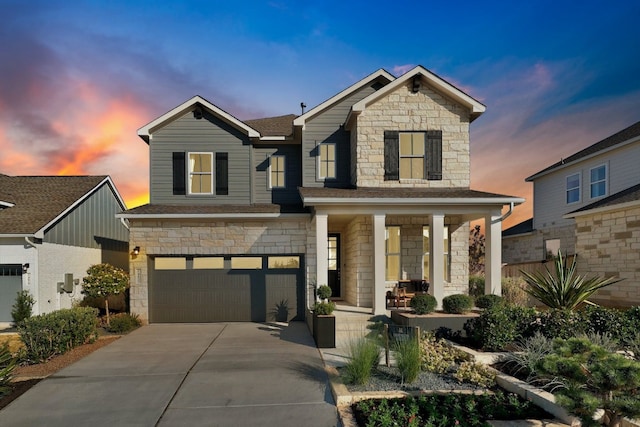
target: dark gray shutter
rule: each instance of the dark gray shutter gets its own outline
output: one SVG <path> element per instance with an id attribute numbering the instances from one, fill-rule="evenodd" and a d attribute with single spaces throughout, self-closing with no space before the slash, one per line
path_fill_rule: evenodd
<path id="1" fill-rule="evenodd" d="M 173 157 L 172 161 L 173 167 L 173 195 L 186 195 L 185 177 L 186 178 L 185 168 L 186 164 L 185 159 L 185 152 L 173 152 Z"/>
<path id="2" fill-rule="evenodd" d="M 442 130 L 432 130 L 427 132 L 427 180 L 442 180 Z"/>
<path id="3" fill-rule="evenodd" d="M 216 195 L 228 195 L 228 153 L 216 153 Z"/>
<path id="4" fill-rule="evenodd" d="M 399 131 L 384 131 L 384 167 L 385 171 L 384 180 L 399 180 Z"/>

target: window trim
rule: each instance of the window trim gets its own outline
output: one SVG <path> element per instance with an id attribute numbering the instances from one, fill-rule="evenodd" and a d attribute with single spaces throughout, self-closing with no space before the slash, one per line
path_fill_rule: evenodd
<path id="1" fill-rule="evenodd" d="M 268 189 L 282 189 L 286 188 L 286 156 L 283 154 L 273 154 L 269 156 L 269 164 L 267 174 L 268 172 Z M 273 182 L 272 172 L 274 172 L 273 167 L 273 158 L 282 158 L 282 175 L 283 185 L 274 185 Z M 276 174 L 281 171 L 275 170 Z"/>
<path id="2" fill-rule="evenodd" d="M 211 196 L 215 194 L 214 175 L 215 174 L 214 167 L 214 152 L 188 151 L 186 158 L 186 184 L 187 194 L 191 196 Z M 191 167 L 190 156 L 194 154 L 203 155 L 209 155 L 210 159 L 211 172 L 192 172 Z M 193 192 L 191 184 L 191 177 L 193 174 L 198 175 L 210 175 L 210 179 L 211 188 L 210 192 Z"/>
<path id="3" fill-rule="evenodd" d="M 427 131 L 399 131 L 398 136 L 398 176 L 400 181 L 408 182 L 411 181 L 423 181 L 427 179 L 427 163 L 428 159 L 427 136 Z M 402 144 L 401 140 L 403 135 L 410 134 L 412 135 L 419 134 L 423 134 L 423 155 L 402 155 Z M 422 159 L 422 177 L 418 178 L 402 178 L 402 159 L 418 159 Z M 412 147 L 413 149 L 413 135 L 411 140 Z"/>
<path id="4" fill-rule="evenodd" d="M 337 180 L 338 171 L 337 168 L 337 143 L 333 142 L 322 142 L 317 145 L 317 152 L 316 171 L 317 169 L 316 179 L 319 181 L 326 181 Z M 328 164 L 331 162 L 328 159 L 325 161 L 322 160 L 322 146 L 333 146 L 334 152 L 334 158 L 332 162 L 334 167 L 334 176 L 322 176 L 322 167 L 323 163 Z"/>
<path id="5" fill-rule="evenodd" d="M 580 203 L 582 199 L 582 174 L 579 170 L 579 172 L 574 173 L 565 176 L 565 203 L 568 205 Z M 574 176 L 578 176 L 578 186 L 573 188 L 569 189 L 568 184 L 568 179 Z M 578 199 L 574 201 L 569 201 L 569 191 L 573 190 L 577 190 L 578 195 Z"/>
<path id="6" fill-rule="evenodd" d="M 389 229 L 394 228 L 398 228 L 398 252 L 387 252 L 387 241 L 389 238 L 385 236 L 385 281 L 390 282 L 396 282 L 402 278 L 402 227 L 399 225 L 390 225 L 385 225 L 385 234 L 388 235 L 389 233 Z M 387 272 L 386 268 L 388 261 L 389 256 L 397 257 L 398 261 L 398 277 L 394 279 L 387 278 Z"/>
<path id="7" fill-rule="evenodd" d="M 591 168 L 590 168 L 589 172 L 589 176 L 590 182 L 589 191 L 590 199 L 597 199 L 608 196 L 608 167 L 607 163 L 604 163 Z M 592 172 L 600 168 L 604 168 L 604 179 L 600 181 L 592 182 Z M 604 181 L 604 193 L 597 196 L 593 196 L 593 191 L 592 189 L 594 184 L 598 184 Z"/>

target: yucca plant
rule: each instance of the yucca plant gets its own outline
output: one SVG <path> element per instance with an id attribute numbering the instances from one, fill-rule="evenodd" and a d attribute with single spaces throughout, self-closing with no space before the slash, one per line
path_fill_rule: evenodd
<path id="1" fill-rule="evenodd" d="M 582 303 L 593 304 L 587 300 L 598 290 L 618 282 L 622 279 L 594 277 L 590 278 L 576 274 L 577 255 L 574 256 L 572 261 L 568 263 L 568 257 L 559 251 L 554 261 L 554 272 L 550 271 L 548 267 L 545 267 L 545 272 L 528 273 L 521 270 L 524 279 L 528 285 L 525 289 L 526 292 L 550 308 L 574 310 Z"/>

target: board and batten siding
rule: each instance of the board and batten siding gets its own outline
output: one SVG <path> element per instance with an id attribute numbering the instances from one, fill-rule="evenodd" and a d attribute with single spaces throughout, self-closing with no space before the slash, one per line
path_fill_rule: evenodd
<path id="1" fill-rule="evenodd" d="M 343 126 L 353 104 L 363 99 L 374 92 L 379 83 L 374 82 L 356 91 L 306 122 L 302 138 L 303 176 L 303 187 L 349 187 L 351 182 L 351 161 L 350 134 Z M 336 142 L 336 179 L 328 180 L 317 180 L 317 146 L 324 142 Z"/>
<path id="2" fill-rule="evenodd" d="M 607 165 L 607 192 L 605 196 L 609 196 L 640 183 L 640 171 L 637 166 L 640 162 L 640 141 L 597 155 L 538 178 L 534 182 L 534 229 L 541 229 L 575 224 L 573 219 L 563 219 L 562 216 L 568 213 L 579 209 L 600 199 L 590 197 L 590 170 L 603 164 Z M 576 173 L 581 173 L 581 198 L 579 202 L 566 204 L 566 178 Z"/>
<path id="3" fill-rule="evenodd" d="M 302 184 L 301 173 L 301 158 L 299 145 L 279 145 L 268 146 L 260 145 L 254 147 L 253 159 L 254 165 L 254 183 L 253 187 L 255 204 L 270 203 L 281 205 L 301 205 L 301 201 L 298 189 Z M 269 164 L 271 155 L 281 155 L 285 156 L 285 180 L 286 188 L 277 188 L 273 189 L 269 188 Z"/>
<path id="4" fill-rule="evenodd" d="M 248 136 L 232 126 L 207 112 L 202 119 L 195 119 L 191 111 L 182 116 L 153 133 L 150 143 L 150 204 L 198 205 L 229 204 L 251 204 L 251 165 L 250 154 L 251 146 Z M 229 188 L 228 195 L 173 195 L 173 152 L 209 152 L 216 153 L 228 153 L 228 180 Z"/>
<path id="5" fill-rule="evenodd" d="M 43 241 L 48 243 L 89 248 L 97 248 L 128 251 L 129 231 L 115 215 L 123 210 L 108 184 L 104 183 L 101 187 L 45 232 Z"/>

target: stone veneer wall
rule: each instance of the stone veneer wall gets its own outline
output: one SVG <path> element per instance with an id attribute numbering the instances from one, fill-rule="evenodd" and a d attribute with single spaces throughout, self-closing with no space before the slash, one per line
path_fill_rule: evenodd
<path id="1" fill-rule="evenodd" d="M 451 217 L 449 224 L 450 238 L 450 282 L 445 285 L 444 296 L 455 294 L 468 294 L 469 286 L 469 236 L 470 226 L 468 222 L 461 222 L 458 217 Z"/>
<path id="2" fill-rule="evenodd" d="M 276 220 L 250 221 L 228 221 L 218 220 L 206 221 L 172 220 L 160 221 L 130 220 L 130 247 L 140 246 L 142 252 L 130 262 L 131 285 L 130 300 L 131 311 L 140 316 L 141 320 L 148 321 L 148 267 L 150 255 L 209 255 L 258 254 L 263 255 L 284 253 L 291 254 L 305 254 L 309 245 L 310 221 L 306 218 L 286 219 L 280 217 Z M 307 255 L 304 262 L 308 268 L 312 263 L 315 269 L 315 259 Z"/>
<path id="3" fill-rule="evenodd" d="M 610 306 L 625 306 L 640 305 L 640 207 L 633 207 L 623 210 L 581 216 L 576 218 L 576 232 L 577 236 L 576 251 L 578 255 L 578 269 L 581 274 L 598 275 L 602 277 L 608 277 L 617 276 L 625 280 L 600 290 L 594 296 L 593 300 Z"/>
<path id="4" fill-rule="evenodd" d="M 575 225 L 568 226 L 548 228 L 541 230 L 535 230 L 530 233 L 502 238 L 502 259 L 503 263 L 511 264 L 533 262 L 539 262 L 545 258 L 545 247 L 544 243 L 546 240 L 557 239 L 561 239 L 561 249 L 564 254 L 572 254 L 576 253 L 576 246 Z"/>
<path id="5" fill-rule="evenodd" d="M 411 93 L 409 83 L 367 107 L 357 118 L 357 124 L 351 130 L 351 145 L 352 159 L 356 162 L 355 177 L 352 170 L 352 182 L 359 187 L 392 187 L 396 186 L 409 187 L 469 187 L 470 181 L 469 113 L 467 109 L 424 84 L 418 93 Z M 443 158 L 443 180 L 418 180 L 384 181 L 384 130 L 415 131 L 442 130 L 443 136 L 442 154 Z"/>
<path id="6" fill-rule="evenodd" d="M 362 215 L 354 218 L 347 226 L 342 240 L 345 270 L 342 283 L 345 301 L 358 307 L 373 307 L 373 273 L 372 269 L 373 261 L 373 237 L 372 218 L 368 215 Z"/>

